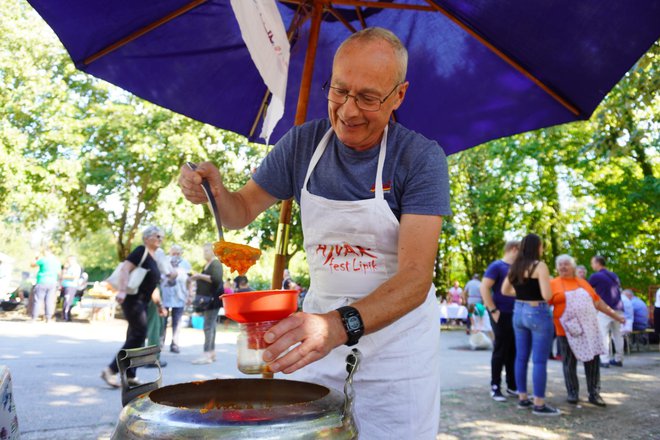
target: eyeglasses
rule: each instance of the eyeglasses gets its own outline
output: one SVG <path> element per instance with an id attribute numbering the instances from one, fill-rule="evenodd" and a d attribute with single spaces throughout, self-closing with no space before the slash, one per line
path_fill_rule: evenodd
<path id="1" fill-rule="evenodd" d="M 382 105 L 397 89 L 402 83 L 398 83 L 383 99 L 372 95 L 359 93 L 355 95 L 348 94 L 348 90 L 330 86 L 327 81 L 323 86 L 326 98 L 331 102 L 342 105 L 346 103 L 349 97 L 354 99 L 357 107 L 363 111 L 374 112 L 379 111 Z"/>
<path id="2" fill-rule="evenodd" d="M 163 236 L 158 234 L 151 236 L 153 237 L 160 240 L 161 239 L 163 239 Z"/>

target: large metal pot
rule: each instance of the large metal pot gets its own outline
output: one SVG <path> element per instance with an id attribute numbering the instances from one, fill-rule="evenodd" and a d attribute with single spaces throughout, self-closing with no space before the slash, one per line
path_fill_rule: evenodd
<path id="1" fill-rule="evenodd" d="M 125 405 L 119 417 L 112 439 L 312 439 L 320 438 L 333 439 L 357 439 L 358 431 L 352 412 L 353 396 L 352 378 L 358 367 L 360 354 L 356 349 L 346 358 L 348 375 L 344 387 L 344 393 L 317 384 L 279 379 L 221 379 L 177 384 L 160 388 L 161 378 L 154 382 L 134 387 L 127 386 L 126 369 L 152 363 L 159 364 L 156 359 L 157 347 L 148 347 L 144 349 L 122 350 L 118 356 L 122 385 L 122 400 Z"/>

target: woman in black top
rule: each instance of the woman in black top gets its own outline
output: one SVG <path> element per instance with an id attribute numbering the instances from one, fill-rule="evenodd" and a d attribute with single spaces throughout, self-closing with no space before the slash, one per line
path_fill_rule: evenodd
<path id="1" fill-rule="evenodd" d="M 155 253 L 162 243 L 163 233 L 161 229 L 155 226 L 150 226 L 143 231 L 143 245 L 136 247 L 129 255 L 124 262 L 119 276 L 119 289 L 115 299 L 121 306 L 124 316 L 128 322 L 128 327 L 125 342 L 121 349 L 139 348 L 144 346 L 147 330 L 147 308 L 154 292 L 160 281 L 160 272 L 155 257 Z M 148 270 L 136 294 L 127 295 L 126 290 L 130 274 L 141 262 L 146 251 L 147 255 L 140 266 Z M 115 357 L 102 372 L 101 377 L 111 387 L 117 388 L 122 385 L 117 377 L 118 368 Z M 140 383 L 135 376 L 135 369 L 131 368 L 127 370 L 128 385 L 136 385 Z M 157 306 L 162 310 L 163 305 L 158 302 Z"/>
<path id="2" fill-rule="evenodd" d="M 528 234 L 521 242 L 520 250 L 502 286 L 502 293 L 516 297 L 513 319 L 516 347 L 515 374 L 519 399 L 518 408 L 532 408 L 533 415 L 546 416 L 555 416 L 561 414 L 558 409 L 545 404 L 545 393 L 547 378 L 547 363 L 552 343 L 554 326 L 550 309 L 546 301 L 550 300 L 551 296 L 549 271 L 547 266 L 540 258 L 543 252 L 543 245 L 540 237 L 534 234 Z M 527 388 L 527 369 L 530 353 L 533 361 L 533 372 L 532 377 L 534 397 L 533 403 L 528 397 Z"/>
<path id="3" fill-rule="evenodd" d="M 216 358 L 215 347 L 215 340 L 218 314 L 221 307 L 222 303 L 219 297 L 223 292 L 223 283 L 222 266 L 215 256 L 213 251 L 213 247 L 210 243 L 204 245 L 203 250 L 206 263 L 202 273 L 190 276 L 192 280 L 196 281 L 196 295 L 210 297 L 211 300 L 207 308 L 204 312 L 204 333 L 205 339 L 203 356 L 193 361 L 194 364 L 206 364 L 214 362 Z"/>

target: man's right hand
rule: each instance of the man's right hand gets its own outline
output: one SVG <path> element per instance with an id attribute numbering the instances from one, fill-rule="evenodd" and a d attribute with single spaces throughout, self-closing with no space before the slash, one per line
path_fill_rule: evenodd
<path id="1" fill-rule="evenodd" d="M 220 173 L 217 167 L 212 162 L 203 162 L 197 165 L 197 169 L 193 172 L 187 165 L 181 166 L 178 182 L 186 199 L 193 203 L 198 204 L 206 203 L 208 200 L 201 186 L 203 177 L 208 181 L 212 189 L 214 197 L 217 197 L 218 188 L 222 187 L 222 181 Z"/>

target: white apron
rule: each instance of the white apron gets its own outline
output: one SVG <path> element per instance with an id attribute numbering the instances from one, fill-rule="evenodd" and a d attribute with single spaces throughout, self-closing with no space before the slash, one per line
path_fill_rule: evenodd
<path id="1" fill-rule="evenodd" d="M 365 297 L 397 272 L 399 223 L 384 198 L 382 180 L 383 165 L 386 153 L 387 127 L 381 142 L 375 186 L 375 198 L 356 201 L 335 201 L 311 194 L 307 189 L 309 178 L 334 132 L 329 130 L 316 148 L 307 171 L 301 195 L 301 215 L 305 246 L 312 283 L 303 303 L 303 311 L 311 313 L 325 313 Z M 362 337 L 356 346 L 363 354 L 361 365 L 354 378 L 355 396 L 355 412 L 361 439 L 413 439 L 418 440 L 435 439 L 438 430 L 440 410 L 439 352 L 439 314 L 433 286 L 430 286 L 426 302 L 390 325 L 374 333 Z M 294 379 L 322 384 L 341 391 L 347 374 L 345 359 L 351 348 L 341 345 L 324 358 L 307 366 L 292 375 Z"/>

